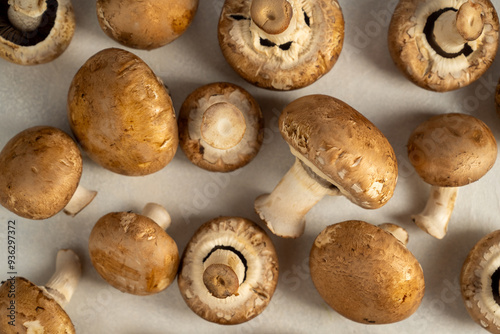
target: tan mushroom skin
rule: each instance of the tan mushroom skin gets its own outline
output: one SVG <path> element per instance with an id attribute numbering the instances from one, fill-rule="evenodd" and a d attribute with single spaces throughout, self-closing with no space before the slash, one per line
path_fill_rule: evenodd
<path id="1" fill-rule="evenodd" d="M 82 66 L 73 79 L 68 95 L 68 116 L 71 128 L 81 146 L 93 160 L 105 168 L 120 174 L 135 176 L 151 174 L 163 168 L 172 160 L 178 145 L 178 131 L 172 102 L 166 89 L 150 68 L 138 57 L 128 51 L 117 49 L 106 49 L 93 56 Z"/>

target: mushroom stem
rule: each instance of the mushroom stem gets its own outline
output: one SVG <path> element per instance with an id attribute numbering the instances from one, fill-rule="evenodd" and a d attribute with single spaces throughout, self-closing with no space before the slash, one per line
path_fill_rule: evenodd
<path id="1" fill-rule="evenodd" d="M 242 140 L 246 130 L 246 124 L 244 115 L 237 107 L 230 103 L 224 102 L 220 102 L 212 105 L 204 112 L 200 128 L 202 138 L 212 146 L 218 149 L 227 150 L 237 145 Z"/>
<path id="2" fill-rule="evenodd" d="M 468 1 L 462 5 L 458 11 L 448 10 L 439 16 L 434 25 L 434 38 L 436 42 L 442 49 L 444 51 L 451 54 L 459 53 L 467 42 L 475 40 L 481 35 L 484 27 L 484 23 L 481 5 Z"/>
<path id="3" fill-rule="evenodd" d="M 40 25 L 42 18 L 43 13 L 47 10 L 47 5 L 45 0 L 9 0 L 8 2 L 9 6 L 7 14 L 10 22 L 18 29 L 24 31 L 33 31 Z"/>
<path id="4" fill-rule="evenodd" d="M 423 230 L 436 238 L 441 239 L 446 235 L 449 220 L 452 214 L 458 191 L 458 187 L 446 187 L 432 186 L 429 198 L 424 209 L 420 214 L 412 216 L 412 220 Z"/>
<path id="5" fill-rule="evenodd" d="M 230 250 L 224 249 L 217 249 L 205 260 L 204 265 L 203 282 L 212 295 L 217 298 L 225 298 L 237 294 L 238 289 L 245 277 L 245 266 L 239 256 Z"/>
<path id="6" fill-rule="evenodd" d="M 326 195 L 339 195 L 339 190 L 326 187 L 309 175 L 298 158 L 297 158 L 294 164 L 271 193 L 259 196 L 255 201 L 255 210 L 266 223 L 269 229 L 275 234 L 279 236 L 293 238 L 299 237 L 304 232 L 305 226 L 305 214 Z"/>
<path id="7" fill-rule="evenodd" d="M 250 11 L 252 21 L 261 29 L 266 33 L 274 35 L 284 32 L 290 24 L 293 14 L 293 9 L 288 0 L 252 0 Z"/>
<path id="8" fill-rule="evenodd" d="M 390 233 L 404 245 L 406 246 L 409 240 L 409 236 L 407 231 L 403 228 L 395 224 L 389 223 L 385 223 L 378 225 L 378 227 Z"/>
<path id="9" fill-rule="evenodd" d="M 171 224 L 171 218 L 169 214 L 166 209 L 162 206 L 158 204 L 154 203 L 147 203 L 144 207 L 141 214 L 151 219 L 163 229 L 165 230 L 168 229 Z"/>
<path id="10" fill-rule="evenodd" d="M 69 302 L 75 290 L 81 276 L 81 265 L 80 260 L 76 253 L 69 249 L 62 249 L 57 253 L 56 264 L 56 270 L 45 286 L 41 287 L 44 291 L 60 304 L 62 308 Z"/>
<path id="11" fill-rule="evenodd" d="M 86 207 L 94 199 L 98 192 L 89 190 L 82 186 L 78 185 L 77 189 L 70 200 L 64 208 L 64 212 L 69 215 L 73 217 Z"/>

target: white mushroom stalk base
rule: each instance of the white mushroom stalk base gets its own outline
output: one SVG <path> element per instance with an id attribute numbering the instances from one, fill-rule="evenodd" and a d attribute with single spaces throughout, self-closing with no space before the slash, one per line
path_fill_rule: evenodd
<path id="1" fill-rule="evenodd" d="M 217 298 L 226 298 L 233 295 L 236 295 L 239 287 L 243 282 L 246 270 L 245 266 L 239 256 L 231 250 L 223 249 L 217 249 L 205 260 L 203 278 L 204 284 L 212 295 Z"/>
<path id="2" fill-rule="evenodd" d="M 73 217 L 75 216 L 89 204 L 90 204 L 97 194 L 97 192 L 89 190 L 79 185 L 76 190 L 72 197 L 64 209 L 65 213 Z"/>
<path id="3" fill-rule="evenodd" d="M 437 239 L 442 239 L 446 234 L 448 225 L 454 206 L 458 192 L 458 187 L 444 187 L 432 186 L 429 198 L 424 209 L 420 214 L 412 216 L 412 220 L 423 230 Z"/>
<path id="4" fill-rule="evenodd" d="M 43 13 L 45 12 L 47 8 L 46 1 L 32 0 L 8 0 L 9 8 L 7 13 L 9 20 L 13 26 L 20 30 L 28 32 L 36 29 L 40 25 L 42 18 Z"/>
<path id="5" fill-rule="evenodd" d="M 58 252 L 56 260 L 56 271 L 45 286 L 41 287 L 43 291 L 55 300 L 63 307 L 69 302 L 75 290 L 81 276 L 81 265 L 79 257 L 71 250 L 65 249 Z"/>
<path id="6" fill-rule="evenodd" d="M 169 214 L 166 209 L 162 206 L 158 204 L 154 203 L 147 203 L 144 207 L 141 213 L 142 215 L 147 217 L 151 219 L 163 229 L 165 230 L 169 228 L 171 224 L 171 218 Z"/>
<path id="7" fill-rule="evenodd" d="M 255 210 L 273 233 L 281 237 L 296 238 L 303 234 L 305 227 L 305 216 L 310 209 L 321 200 L 324 196 L 329 195 L 331 196 L 340 194 L 339 190 L 325 187 L 309 175 L 298 158 L 297 158 L 294 164 L 271 193 L 259 196 L 255 201 Z"/>

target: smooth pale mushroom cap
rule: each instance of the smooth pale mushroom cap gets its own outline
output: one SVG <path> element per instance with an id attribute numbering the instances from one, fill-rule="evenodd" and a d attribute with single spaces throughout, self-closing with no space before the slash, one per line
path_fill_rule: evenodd
<path id="1" fill-rule="evenodd" d="M 82 66 L 73 79 L 68 95 L 68 117 L 71 128 L 81 146 L 91 159 L 105 168 L 119 174 L 135 176 L 147 175 L 160 170 L 172 160 L 178 145 L 178 136 L 177 125 L 171 99 L 162 82 L 140 58 L 124 50 L 112 48 L 101 51 L 92 57 Z"/>
<path id="2" fill-rule="evenodd" d="M 121 291 L 137 295 L 148 295 L 160 292 L 168 287 L 175 278 L 179 263 L 178 249 L 174 240 L 156 223 L 148 217 L 129 212 L 118 212 L 107 214 L 99 219 L 92 230 L 89 240 L 89 253 L 93 265 L 102 278 L 114 287 Z"/>
<path id="3" fill-rule="evenodd" d="M 397 162 L 394 151 L 387 139 L 380 130 L 361 114 L 345 103 L 332 97 L 324 95 L 309 95 L 296 100 L 285 107 L 279 119 L 279 125 L 282 136 L 290 146 L 293 153 L 319 176 L 338 188 L 340 192 L 355 204 L 368 209 L 375 209 L 381 207 L 392 197 L 397 180 L 398 171 Z"/>
<path id="4" fill-rule="evenodd" d="M 0 33 L 0 56 L 8 61 L 22 65 L 32 65 L 46 63 L 52 61 L 64 52 L 69 45 L 74 34 L 75 26 L 75 17 L 72 5 L 70 0 L 47 0 L 47 9 L 41 21 L 42 25 L 35 30 L 36 34 L 26 34 L 19 30 L 13 27 L 7 16 L 9 6 L 6 0 L 0 4 L 0 30 L 4 33 Z"/>
<path id="5" fill-rule="evenodd" d="M 260 108 L 256 100 L 244 89 L 236 85 L 228 83 L 213 83 L 198 88 L 187 97 L 182 106 L 179 115 L 179 139 L 181 148 L 192 163 L 206 170 L 220 172 L 228 172 L 242 167 L 249 163 L 259 152 L 264 136 L 264 119 Z"/>
<path id="6" fill-rule="evenodd" d="M 495 138 L 487 125 L 473 116 L 463 114 L 452 113 L 435 116 L 419 125 L 412 133 L 408 142 L 408 151 L 409 159 L 417 172 L 424 181 L 432 185 L 443 187 L 459 187 L 476 181 L 486 174 L 495 163 L 497 154 L 497 146 Z"/>
<path id="7" fill-rule="evenodd" d="M 499 23 L 497 14 L 493 5 L 489 0 L 475 0 L 474 4 L 481 5 L 484 27 L 478 38 L 473 41 L 467 42 L 468 47 L 463 49 L 459 54 L 443 56 L 432 46 L 433 42 L 428 39 L 425 29 L 429 17 L 436 18 L 437 13 L 444 9 L 458 11 L 467 0 L 452 1 L 448 0 L 400 0 L 395 10 L 389 27 L 388 42 L 390 53 L 396 65 L 407 78 L 418 86 L 432 91 L 445 92 L 463 87 L 477 80 L 492 64 L 497 52 L 499 35 Z"/>
<path id="8" fill-rule="evenodd" d="M 500 319 L 498 315 L 500 312 L 499 282 L 500 254 L 500 230 L 496 230 L 483 237 L 472 249 L 464 262 L 461 272 L 461 291 L 463 300 L 467 310 L 472 319 L 482 327 L 492 333 L 500 334 Z"/>
<path id="9" fill-rule="evenodd" d="M 227 0 L 224 4 L 219 21 L 218 32 L 219 44 L 223 54 L 227 61 L 234 70 L 247 81 L 260 87 L 276 90 L 288 90 L 301 88 L 311 84 L 330 71 L 336 62 L 342 49 L 344 37 L 344 20 L 340 6 L 336 0 L 315 0 L 311 1 L 297 0 L 288 0 L 292 12 L 289 25 L 283 32 L 275 33 L 282 29 L 269 30 L 271 34 L 259 28 L 259 18 L 253 23 L 251 11 L 253 0 Z M 259 1 L 258 7 L 280 1 Z"/>
<path id="10" fill-rule="evenodd" d="M 38 126 L 24 130 L 12 138 L 4 147 L 0 153 L 0 204 L 14 213 L 22 217 L 36 220 L 49 218 L 62 210 L 71 199 L 77 188 L 82 172 L 82 159 L 81 154 L 76 144 L 71 137 L 64 132 L 56 128 L 48 126 Z"/>
<path id="11" fill-rule="evenodd" d="M 273 296 L 278 280 L 278 259 L 272 241 L 258 225 L 246 219 L 237 217 L 219 217 L 204 224 L 197 230 L 185 249 L 182 259 L 178 283 L 180 291 L 187 305 L 198 315 L 208 321 L 223 324 L 237 324 L 245 322 L 260 314 L 267 306 Z M 203 281 L 204 269 L 204 263 L 216 249 L 228 249 L 239 254 L 243 258 L 246 269 L 243 282 L 239 285 L 237 293 L 225 298 L 219 298 L 211 294 Z"/>
<path id="12" fill-rule="evenodd" d="M 198 0 L 149 0 L 145 1 L 127 0 L 97 0 L 97 15 L 99 23 L 103 31 L 110 37 L 123 45 L 133 48 L 151 50 L 165 45 L 171 42 L 184 33 L 194 18 L 198 5 Z"/>
<path id="13" fill-rule="evenodd" d="M 373 225 L 360 221 L 348 221 L 329 226 L 320 233 L 313 244 L 310 254 L 310 269 L 312 281 L 321 296 L 327 304 L 344 317 L 357 322 L 368 324 L 387 324 L 403 320 L 413 314 L 419 306 L 424 295 L 425 286 L 423 272 L 419 262 L 403 244 L 388 232 Z"/>
<path id="14" fill-rule="evenodd" d="M 69 317 L 63 309 L 53 298 L 49 296 L 41 289 L 23 277 L 16 277 L 14 283 L 15 293 L 15 327 L 6 323 L 14 319 L 9 317 L 12 315 L 9 308 L 13 299 L 9 297 L 12 281 L 8 280 L 4 282 L 0 288 L 0 317 L 1 321 L 0 328 L 2 334 L 35 333 L 68 334 L 75 334 L 75 329 Z"/>

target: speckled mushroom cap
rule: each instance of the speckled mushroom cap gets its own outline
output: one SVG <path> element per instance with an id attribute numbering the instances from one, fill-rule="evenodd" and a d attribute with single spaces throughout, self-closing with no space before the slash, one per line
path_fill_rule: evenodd
<path id="1" fill-rule="evenodd" d="M 49 296 L 41 289 L 23 277 L 16 277 L 14 282 L 15 294 L 15 326 L 8 325 L 7 322 L 11 320 L 9 317 L 11 315 L 9 307 L 12 299 L 9 295 L 12 281 L 8 280 L 0 286 L 0 317 L 2 320 L 0 324 L 1 333 L 6 334 L 50 333 L 53 334 L 75 334 L 75 329 L 70 318 L 63 309 L 53 298 Z"/>
<path id="2" fill-rule="evenodd" d="M 438 53 L 427 36 L 432 34 L 433 21 L 442 11 L 451 10 L 457 11 L 468 0 L 400 0 L 393 15 L 389 29 L 388 43 L 391 56 L 398 67 L 405 76 L 414 83 L 426 89 L 441 92 L 461 88 L 477 80 L 491 65 L 495 57 L 498 47 L 499 25 L 498 17 L 492 3 L 488 0 L 477 0 L 473 1 L 482 7 L 484 24 L 484 28 L 478 39 L 467 43 L 468 46 L 457 54 L 446 55 Z"/>
<path id="3" fill-rule="evenodd" d="M 121 291 L 137 295 L 150 295 L 164 290 L 172 283 L 176 276 L 179 263 L 178 249 L 174 240 L 156 223 L 148 217 L 130 212 L 113 212 L 101 217 L 92 229 L 89 240 L 89 253 L 93 265 L 102 278 L 114 287 Z"/>
<path id="4" fill-rule="evenodd" d="M 265 88 L 276 90 L 288 90 L 300 88 L 311 84 L 329 71 L 337 61 L 343 45 L 344 33 L 344 22 L 341 9 L 337 1 L 315 0 L 289 0 L 293 12 L 292 21 L 285 32 L 275 35 L 268 34 L 256 26 L 251 19 L 251 10 L 252 0 L 239 1 L 235 0 L 226 0 L 220 18 L 218 27 L 219 43 L 225 58 L 237 73 L 252 84 Z"/>
<path id="5" fill-rule="evenodd" d="M 81 154 L 76 144 L 71 137 L 61 130 L 48 126 L 38 126 L 24 130 L 12 138 L 4 147 L 0 153 L 0 204 L 17 215 L 30 219 L 46 219 L 56 214 L 66 206 L 77 189 L 82 172 L 82 161 Z"/>
<path id="6" fill-rule="evenodd" d="M 145 1 L 127 0 L 97 0 L 97 15 L 99 23 L 102 29 L 109 37 L 126 46 L 133 48 L 151 50 L 167 44 L 179 37 L 188 27 L 194 18 L 198 5 L 198 0 L 149 0 Z"/>
<path id="7" fill-rule="evenodd" d="M 264 135 L 264 119 L 260 108 L 256 100 L 244 89 L 236 85 L 228 83 L 213 83 L 198 88 L 186 98 L 181 108 L 179 116 L 179 130 L 180 146 L 186 155 L 193 164 L 210 171 L 223 172 L 233 171 L 249 163 L 257 154 L 260 149 Z M 233 114 L 239 116 L 246 125 L 245 129 L 238 134 L 233 134 L 225 128 L 236 128 L 228 121 L 224 124 L 216 124 L 211 127 L 219 129 L 215 135 L 223 136 L 230 135 L 241 135 L 241 140 L 235 145 L 226 149 L 225 147 L 218 148 L 204 138 L 202 128 L 206 120 L 207 110 L 213 110 L 213 106 L 225 103 Z"/>
<path id="8" fill-rule="evenodd" d="M 209 321 L 221 324 L 238 324 L 249 320 L 260 314 L 267 306 L 273 296 L 278 280 L 278 259 L 272 241 L 260 227 L 251 221 L 243 218 L 235 217 L 219 217 L 204 224 L 197 230 L 185 249 L 181 263 L 181 269 L 178 278 L 179 289 L 187 305 L 199 316 Z M 221 248 L 233 250 L 244 259 L 245 269 L 245 277 L 236 294 L 223 299 L 219 299 L 211 294 L 203 283 L 204 262 L 214 250 Z"/>
<path id="9" fill-rule="evenodd" d="M 497 151 L 496 141 L 490 129 L 481 121 L 473 116 L 455 113 L 433 116 L 418 126 L 411 134 L 408 143 L 408 151 L 409 159 L 417 172 L 424 181 L 434 186 L 447 187 L 459 187 L 477 181 L 490 170 L 496 161 Z"/>
<path id="10" fill-rule="evenodd" d="M 64 52 L 69 45 L 74 34 L 75 26 L 75 18 L 73 8 L 70 0 L 46 0 L 47 5 L 47 9 L 43 15 L 42 24 L 36 30 L 36 35 L 32 32 L 24 32 L 14 27 L 7 16 L 9 6 L 7 0 L 0 1 L 0 57 L 17 64 L 26 65 L 32 65 L 50 62 Z"/>
<path id="11" fill-rule="evenodd" d="M 500 229 L 483 237 L 472 249 L 469 253 L 463 265 L 461 272 L 461 292 L 467 311 L 474 321 L 491 333 L 500 333 L 500 319 L 497 314 L 500 314 L 499 284 L 500 252 Z"/>
<path id="12" fill-rule="evenodd" d="M 125 50 L 112 48 L 100 51 L 86 62 L 75 75 L 68 93 L 68 117 L 71 128 L 81 146 L 90 158 L 105 168 L 119 174 L 135 176 L 151 174 L 163 168 L 172 160 L 178 145 L 178 133 L 174 110 L 168 92 L 161 81 L 140 58 Z"/>
<path id="13" fill-rule="evenodd" d="M 380 130 L 361 114 L 345 103 L 335 98 L 324 95 L 310 95 L 295 100 L 285 107 L 279 119 L 279 125 L 282 136 L 290 146 L 293 153 L 319 176 L 337 187 L 341 192 L 345 196 L 355 204 L 368 209 L 375 209 L 384 205 L 392 196 L 396 185 L 398 169 L 397 162 L 393 149 L 387 139 Z"/>
<path id="14" fill-rule="evenodd" d="M 425 286 L 422 268 L 417 260 L 405 246 L 388 232 L 380 228 L 362 221 L 348 221 L 329 226 L 322 231 L 315 240 L 310 253 L 310 269 L 312 281 L 319 293 L 326 303 L 343 316 L 354 321 L 367 324 L 385 324 L 400 321 L 412 315 L 418 308 L 424 295 Z"/>

